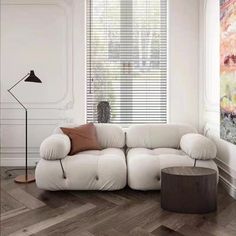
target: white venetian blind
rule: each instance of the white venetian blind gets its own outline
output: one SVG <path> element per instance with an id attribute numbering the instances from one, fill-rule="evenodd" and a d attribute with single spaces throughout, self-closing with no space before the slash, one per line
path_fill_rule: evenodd
<path id="1" fill-rule="evenodd" d="M 97 122 L 97 106 L 100 101 L 109 101 L 111 108 L 111 122 L 120 124 L 143 123 L 166 123 L 167 117 L 167 0 L 87 0 L 87 11 L 87 122 Z"/>

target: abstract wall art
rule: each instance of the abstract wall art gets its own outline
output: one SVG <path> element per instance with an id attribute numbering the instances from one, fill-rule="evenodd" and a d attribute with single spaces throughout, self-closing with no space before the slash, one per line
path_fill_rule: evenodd
<path id="1" fill-rule="evenodd" d="M 236 144 L 236 0 L 221 0 L 220 3 L 220 134 L 221 138 L 234 144 Z"/>

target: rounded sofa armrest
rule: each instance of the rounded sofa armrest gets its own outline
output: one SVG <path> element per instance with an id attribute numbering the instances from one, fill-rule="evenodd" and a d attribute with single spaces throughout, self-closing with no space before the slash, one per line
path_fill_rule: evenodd
<path id="1" fill-rule="evenodd" d="M 216 150 L 216 145 L 208 138 L 202 135 L 198 134 L 188 133 L 190 134 L 183 135 L 180 142 L 180 146 L 182 150 L 192 158 L 195 159 L 203 160 L 207 160 L 216 158 L 217 148 Z"/>
<path id="2" fill-rule="evenodd" d="M 63 134 L 54 134 L 50 136 L 43 141 L 40 147 L 40 155 L 43 159 L 50 160 L 56 160 L 65 158 L 69 153 L 71 148 L 71 145 L 70 140 L 68 136 Z"/>

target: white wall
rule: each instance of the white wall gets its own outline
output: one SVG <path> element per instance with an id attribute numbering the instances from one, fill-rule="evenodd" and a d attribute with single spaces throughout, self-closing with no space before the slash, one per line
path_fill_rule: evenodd
<path id="1" fill-rule="evenodd" d="M 219 138 L 220 137 L 220 66 L 219 48 L 220 22 L 219 23 L 220 15 L 219 1 L 213 0 L 202 0 L 200 7 L 200 22 L 201 32 L 200 36 L 201 62 L 201 74 L 199 82 L 200 83 L 199 96 L 199 118 L 202 131 L 205 127 L 205 133 L 214 140 L 217 145 L 218 153 L 217 152 L 218 159 L 217 163 L 220 169 L 220 174 L 221 178 L 231 191 L 235 191 L 232 195 L 236 194 L 236 146 Z"/>
<path id="2" fill-rule="evenodd" d="M 198 10 L 199 0 L 169 0 L 169 17 L 170 15 L 169 24 L 170 29 L 169 32 L 169 84 L 169 110 L 170 122 L 184 123 L 188 123 L 198 128 L 198 64 L 199 60 L 198 45 Z"/>
<path id="3" fill-rule="evenodd" d="M 76 122 L 81 123 L 85 122 L 85 15 L 85 0 L 3 0 L 1 8 L 1 114 L 1 165 L 24 165 L 24 112 L 14 100 L 6 91 L 11 85 L 27 73 L 30 69 L 34 69 L 39 78 L 43 81 L 43 85 L 22 83 L 15 91 L 18 96 L 29 108 L 29 158 L 32 165 L 39 159 L 38 150 L 41 141 L 50 134 L 54 127 L 65 122 Z M 169 112 L 169 121 L 177 123 L 188 123 L 198 127 L 198 0 L 170 0 L 169 7 Z"/>

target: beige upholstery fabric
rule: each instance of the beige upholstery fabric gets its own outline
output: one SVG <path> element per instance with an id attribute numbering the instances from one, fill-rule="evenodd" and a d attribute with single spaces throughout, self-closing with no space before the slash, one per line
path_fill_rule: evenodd
<path id="1" fill-rule="evenodd" d="M 99 142 L 103 149 L 104 148 L 113 148 L 111 147 L 118 148 L 123 148 L 125 145 L 125 134 L 121 126 L 114 124 L 95 124 L 95 125 L 97 132 L 97 137 Z"/>
<path id="2" fill-rule="evenodd" d="M 131 125 L 127 130 L 127 146 L 131 148 L 136 148 L 140 147 L 147 148 L 164 148 L 162 147 L 171 148 L 178 148 L 180 141 L 181 137 L 185 134 L 190 133 L 195 133 L 196 131 L 195 129 L 189 126 L 185 125 L 180 125 L 170 124 L 166 125 L 150 124 L 145 124 L 143 125 Z"/>
<path id="3" fill-rule="evenodd" d="M 189 135 L 187 134 L 196 132 L 195 129 L 185 125 L 132 125 L 127 130 L 127 141 L 128 149 L 126 158 L 122 149 L 125 144 L 125 137 L 124 132 L 120 126 L 112 124 L 96 124 L 96 129 L 99 143 L 105 149 L 101 150 L 85 151 L 73 156 L 67 156 L 70 149 L 69 140 L 67 136 L 61 134 L 61 130 L 58 128 L 54 131 L 55 134 L 50 137 L 43 142 L 41 148 L 41 156 L 50 160 L 41 159 L 36 168 L 36 183 L 39 188 L 50 190 L 116 190 L 125 187 L 127 183 L 127 168 L 128 170 L 128 184 L 131 188 L 139 190 L 158 190 L 161 186 L 161 169 L 173 166 L 193 166 L 195 157 L 202 159 L 215 157 L 215 149 L 207 139 L 193 134 Z M 216 164 L 213 160 L 197 160 L 196 166 L 206 167 L 214 169 L 218 172 Z M 59 160 L 51 160 L 54 159 L 60 159 L 66 157 L 61 160 L 66 173 L 67 178 L 63 179 L 62 172 Z M 62 127 L 77 127 L 76 123 L 67 125 L 62 125 Z M 181 146 L 183 150 L 178 149 L 181 141 Z"/>
<path id="4" fill-rule="evenodd" d="M 50 136 L 43 141 L 40 147 L 40 156 L 45 159 L 50 160 L 62 159 L 66 157 L 70 151 L 71 143 L 70 145 L 70 140 L 68 136 L 63 134 L 54 134 Z"/>
<path id="5" fill-rule="evenodd" d="M 138 148 L 134 148 L 129 150 L 127 156 L 128 178 L 128 184 L 132 189 L 139 190 L 159 190 L 161 187 L 161 170 L 164 168 L 176 166 L 194 166 L 194 160 L 185 154 L 181 150 L 173 149 L 156 149 L 152 150 L 143 148 L 142 149 Z M 196 166 L 206 167 L 214 169 L 218 172 L 217 166 L 214 161 L 210 160 L 206 161 L 202 161 L 198 160 Z"/>
<path id="6" fill-rule="evenodd" d="M 195 159 L 205 160 L 212 159 L 216 158 L 216 153 L 217 151 L 216 146 L 211 140 L 204 136 L 199 134 L 186 134 L 181 138 L 180 145 L 181 149 L 192 158 Z"/>
<path id="7" fill-rule="evenodd" d="M 67 177 L 65 180 L 62 176 L 62 170 L 59 161 L 51 161 L 43 159 L 40 160 L 37 166 L 35 175 L 36 177 L 36 183 L 38 187 L 47 190 L 115 190 L 125 188 L 127 180 L 126 179 L 127 174 L 125 156 L 123 150 L 115 148 L 109 148 L 99 151 L 87 151 L 81 152 L 76 155 L 72 156 L 68 156 L 62 160 L 62 163 Z"/>
<path id="8" fill-rule="evenodd" d="M 114 124 L 94 124 L 96 128 L 97 138 L 99 143 L 102 148 L 123 148 L 125 145 L 125 134 L 121 126 Z M 80 126 L 78 124 L 74 124 L 70 123 L 72 124 L 64 124 L 58 127 L 54 130 L 54 133 L 58 134 L 62 134 L 63 133 L 60 128 L 61 127 L 62 127 L 72 128 Z"/>

